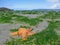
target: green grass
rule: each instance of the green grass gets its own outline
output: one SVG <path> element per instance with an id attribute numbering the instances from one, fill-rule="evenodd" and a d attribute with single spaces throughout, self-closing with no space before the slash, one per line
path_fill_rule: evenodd
<path id="1" fill-rule="evenodd" d="M 0 12 L 0 23 L 15 23 L 10 20 L 12 20 L 18 23 L 22 22 L 26 22 L 25 23 L 30 25 L 33 26 L 37 24 L 43 20 L 39 20 L 38 16 L 37 18 L 33 18 L 29 19 L 28 17 L 23 16 L 19 16 L 15 14 L 11 14 L 10 12 L 6 12 L 1 14 Z M 12 19 L 13 17 L 14 19 Z M 14 18 L 14 17 L 15 17 L 16 18 Z"/>
<path id="2" fill-rule="evenodd" d="M 30 20 L 28 17 L 21 16 L 20 15 L 19 16 L 15 14 L 13 14 L 13 12 L 6 11 L 6 12 L 0 12 L 0 23 L 12 23 L 11 20 L 15 20 L 15 22 L 20 23 L 20 22 L 24 22 L 32 26 L 34 26 L 40 22 L 42 22 L 42 19 L 57 19 L 58 17 L 60 17 L 60 13 L 59 12 L 51 11 L 50 12 L 47 12 L 47 14 L 44 14 L 43 16 L 40 16 L 36 18 L 31 18 Z M 12 19 L 13 17 L 17 17 L 15 19 Z M 39 15 L 37 14 L 37 15 Z M 60 19 L 60 18 L 59 18 Z M 14 23 L 14 22 L 13 22 Z"/>
<path id="3" fill-rule="evenodd" d="M 24 22 L 31 25 L 32 26 L 33 26 L 39 23 L 40 22 L 41 22 L 43 21 L 38 18 L 33 18 L 29 19 L 28 17 L 20 16 L 18 18 L 17 16 L 15 20 L 18 22 Z"/>
<path id="4" fill-rule="evenodd" d="M 55 23 L 56 27 L 55 25 L 56 28 L 54 29 L 60 30 L 60 21 L 56 21 Z"/>
<path id="5" fill-rule="evenodd" d="M 20 26 L 20 27 L 16 29 L 11 29 L 10 32 L 13 32 L 18 31 L 19 28 L 26 28 L 30 28 L 30 26 Z"/>

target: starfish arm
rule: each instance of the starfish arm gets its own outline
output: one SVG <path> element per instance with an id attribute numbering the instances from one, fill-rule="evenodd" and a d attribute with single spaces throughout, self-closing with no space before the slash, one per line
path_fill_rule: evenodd
<path id="1" fill-rule="evenodd" d="M 32 28 L 28 29 L 31 31 L 32 31 Z"/>
<path id="2" fill-rule="evenodd" d="M 13 36 L 17 36 L 18 34 L 18 32 L 11 32 L 10 35 Z"/>
<path id="3" fill-rule="evenodd" d="M 26 40 L 27 38 L 27 34 L 25 33 L 24 32 L 21 36 L 22 40 Z"/>
<path id="4" fill-rule="evenodd" d="M 32 31 L 32 28 L 28 29 L 26 30 Z"/>
<path id="5" fill-rule="evenodd" d="M 28 36 L 35 34 L 34 32 L 30 32 L 29 31 Z"/>

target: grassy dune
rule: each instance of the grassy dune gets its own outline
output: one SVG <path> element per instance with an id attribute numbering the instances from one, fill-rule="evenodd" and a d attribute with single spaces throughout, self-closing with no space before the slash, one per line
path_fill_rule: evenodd
<path id="1" fill-rule="evenodd" d="M 33 12 L 29 11 L 20 11 L 19 10 L 19 14 L 17 10 L 17 12 L 13 11 L 12 12 L 10 11 L 3 11 L 5 12 L 1 11 L 0 14 L 0 24 L 8 23 L 9 24 L 13 24 L 17 23 L 22 24 L 20 23 L 29 24 L 30 27 L 38 25 L 39 23 L 43 21 L 43 19 L 47 21 L 48 23 L 49 21 L 49 23 L 48 27 L 40 32 L 37 33 L 29 37 L 28 38 L 27 40 L 23 41 L 18 37 L 19 38 L 11 38 L 5 42 L 5 45 L 59 45 L 60 43 L 60 33 L 58 36 L 58 32 L 55 32 L 59 30 L 60 30 L 60 12 L 53 11 L 43 12 L 36 12 L 36 13 L 32 11 Z M 24 15 L 28 14 L 31 15 L 29 14 L 33 14 L 42 15 L 40 13 L 44 14 L 41 16 L 39 16 L 35 18 L 29 18 L 25 16 L 22 16 L 21 17 L 20 12 L 22 13 L 22 15 L 26 14 Z M 15 32 L 13 31 L 17 31 L 17 29 L 11 29 L 10 31 Z M 24 25 L 22 26 L 21 27 L 30 28 L 28 26 L 26 27 Z M 55 20 L 53 19 L 59 19 L 59 21 Z M 46 20 L 46 19 L 50 19 L 51 20 Z M 15 14 L 18 13 L 19 15 Z"/>

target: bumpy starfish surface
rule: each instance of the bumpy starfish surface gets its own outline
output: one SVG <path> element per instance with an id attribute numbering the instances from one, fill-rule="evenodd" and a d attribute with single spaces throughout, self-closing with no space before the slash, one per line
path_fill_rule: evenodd
<path id="1" fill-rule="evenodd" d="M 18 36 L 16 35 L 21 36 L 22 40 L 26 40 L 28 36 L 35 34 L 36 33 L 32 32 L 32 28 L 28 29 L 24 28 L 19 28 L 17 32 L 11 32 L 10 35 L 14 36 Z"/>

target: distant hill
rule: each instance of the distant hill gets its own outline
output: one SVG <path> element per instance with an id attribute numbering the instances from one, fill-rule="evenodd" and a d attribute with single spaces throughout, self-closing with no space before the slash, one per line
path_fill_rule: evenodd
<path id="1" fill-rule="evenodd" d="M 20 11 L 41 11 L 45 12 L 52 11 L 60 11 L 60 9 L 35 9 L 31 10 L 17 10 Z M 4 7 L 0 7 L 0 11 L 12 11 L 14 10 Z"/>
<path id="2" fill-rule="evenodd" d="M 11 11 L 13 10 L 8 8 L 2 7 L 1 6 L 0 11 Z"/>
<path id="3" fill-rule="evenodd" d="M 33 11 L 60 11 L 60 9 L 33 9 Z"/>

